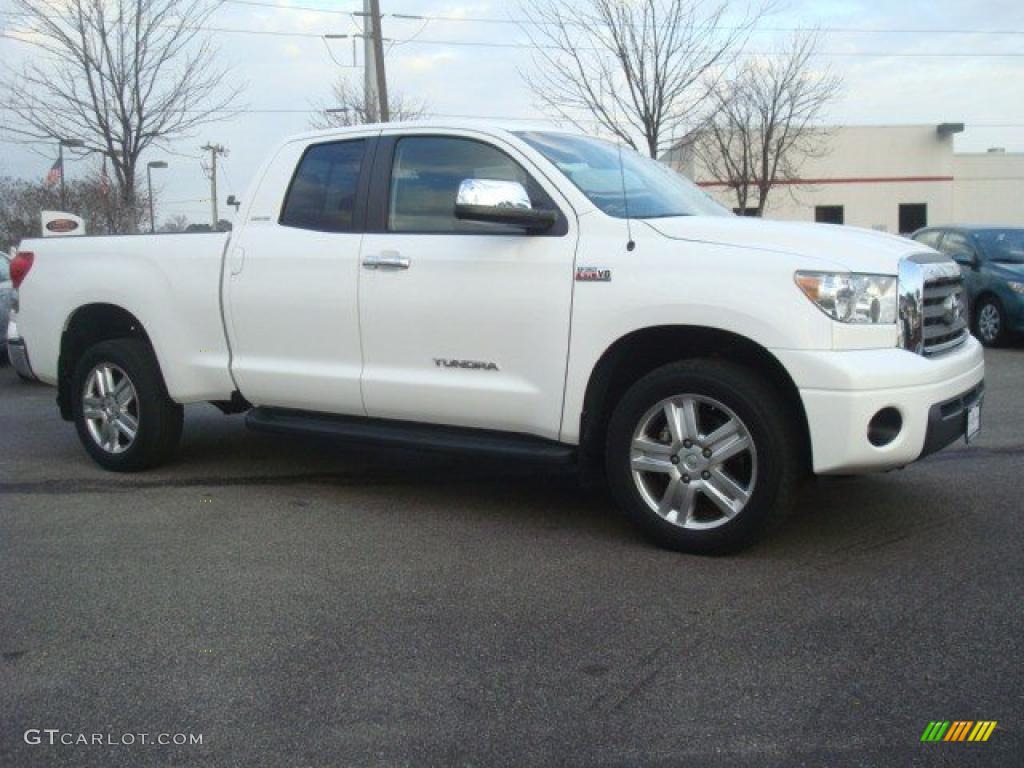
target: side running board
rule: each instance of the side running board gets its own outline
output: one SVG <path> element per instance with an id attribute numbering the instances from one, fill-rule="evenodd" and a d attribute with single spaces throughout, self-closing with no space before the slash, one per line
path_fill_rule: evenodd
<path id="1" fill-rule="evenodd" d="M 342 441 L 457 453 L 467 453 L 549 463 L 572 463 L 577 455 L 575 447 L 529 435 L 400 421 L 346 416 L 277 408 L 257 407 L 248 412 L 245 426 L 256 431 L 290 434 L 304 434 L 338 439 Z"/>

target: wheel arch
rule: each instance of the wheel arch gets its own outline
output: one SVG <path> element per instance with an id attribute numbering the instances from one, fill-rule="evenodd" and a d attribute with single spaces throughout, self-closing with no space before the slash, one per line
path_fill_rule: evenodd
<path id="1" fill-rule="evenodd" d="M 995 289 L 990 287 L 986 287 L 975 296 L 972 302 L 972 317 L 976 320 L 977 314 L 980 309 L 981 304 L 987 300 L 991 300 L 996 303 L 998 307 L 1002 310 L 1004 305 L 1003 301 Z"/>
<path id="2" fill-rule="evenodd" d="M 58 361 L 58 393 L 57 400 L 62 418 L 72 421 L 71 382 L 76 365 L 86 350 L 99 342 L 122 338 L 139 338 L 152 348 L 150 339 L 144 327 L 134 314 L 119 305 L 107 303 L 90 303 L 76 308 L 67 318 L 61 337 Z"/>
<path id="3" fill-rule="evenodd" d="M 619 338 L 606 349 L 593 368 L 585 391 L 583 409 L 580 415 L 580 437 L 581 459 L 588 464 L 601 461 L 609 419 L 613 408 L 632 384 L 655 369 L 674 361 L 704 357 L 731 361 L 764 373 L 768 381 L 781 395 L 798 427 L 801 458 L 807 468 L 811 467 L 811 439 L 806 413 L 795 382 L 781 362 L 765 347 L 740 334 L 711 327 L 684 325 L 661 325 L 639 329 Z"/>

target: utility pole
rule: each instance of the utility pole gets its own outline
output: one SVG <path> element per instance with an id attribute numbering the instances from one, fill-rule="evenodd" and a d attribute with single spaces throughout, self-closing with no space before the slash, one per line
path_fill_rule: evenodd
<path id="1" fill-rule="evenodd" d="M 380 0 L 364 0 L 364 15 L 366 26 L 364 37 L 364 89 L 367 118 L 369 122 L 388 122 L 390 118 L 388 101 L 381 26 Z"/>
<path id="2" fill-rule="evenodd" d="M 211 153 L 211 163 L 209 169 L 211 184 L 211 202 L 212 230 L 216 231 L 218 226 L 217 185 L 217 157 L 220 155 L 227 156 L 228 152 L 222 145 L 209 143 L 200 148 Z"/>

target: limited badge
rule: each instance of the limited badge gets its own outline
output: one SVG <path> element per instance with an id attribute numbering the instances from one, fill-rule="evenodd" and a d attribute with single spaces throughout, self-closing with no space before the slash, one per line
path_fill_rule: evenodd
<path id="1" fill-rule="evenodd" d="M 607 269 L 585 266 L 587 267 L 577 267 L 575 280 L 582 282 L 610 282 L 612 277 L 611 270 Z"/>

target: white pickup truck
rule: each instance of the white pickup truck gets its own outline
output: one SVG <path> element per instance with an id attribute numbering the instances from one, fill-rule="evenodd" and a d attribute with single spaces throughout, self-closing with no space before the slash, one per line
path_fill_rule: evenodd
<path id="1" fill-rule="evenodd" d="M 255 176 L 232 233 L 26 240 L 12 266 L 19 297 L 11 324 L 12 349 L 40 380 L 58 387 L 57 403 L 93 459 L 110 471 L 142 470 L 168 460 L 180 439 L 184 404 L 212 401 L 227 412 L 247 411 L 250 427 L 565 462 L 602 470 L 619 504 L 660 545 L 703 554 L 734 550 L 749 543 L 785 511 L 803 474 L 855 474 L 900 467 L 979 430 L 984 370 L 981 346 L 968 333 L 960 272 L 953 262 L 912 240 L 839 226 L 770 222 L 735 217 L 678 174 L 651 160 L 593 138 L 549 130 L 440 123 L 371 126 L 298 136 L 279 144 Z"/>

